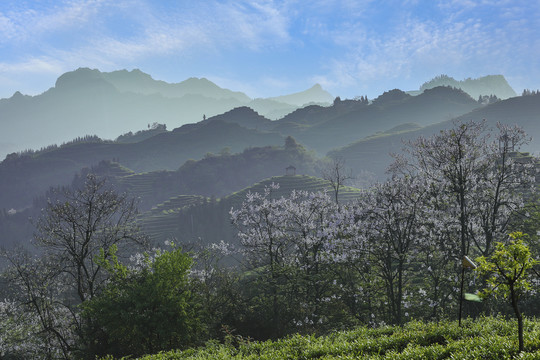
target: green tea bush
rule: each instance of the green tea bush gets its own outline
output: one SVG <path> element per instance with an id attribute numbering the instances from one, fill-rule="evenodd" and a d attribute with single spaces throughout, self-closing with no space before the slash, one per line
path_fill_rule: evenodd
<path id="1" fill-rule="evenodd" d="M 400 360 L 427 359 L 481 359 L 485 360 L 496 359 L 540 359 L 540 321 L 533 319 L 525 320 L 525 352 L 518 353 L 518 340 L 514 330 L 515 322 L 499 317 L 495 318 L 483 317 L 476 319 L 466 319 L 459 328 L 457 321 L 448 321 L 425 323 L 418 321 L 409 322 L 403 326 L 374 328 L 362 327 L 349 331 L 335 332 L 322 337 L 295 335 L 276 341 L 254 342 L 246 341 L 237 346 L 222 344 L 213 341 L 198 349 L 194 349 L 149 355 L 139 360 L 164 360 L 197 359 L 221 360 L 230 359 L 268 360 L 273 359 L 297 359 L 301 360 L 316 359 L 352 359 L 385 360 L 396 359 Z"/>

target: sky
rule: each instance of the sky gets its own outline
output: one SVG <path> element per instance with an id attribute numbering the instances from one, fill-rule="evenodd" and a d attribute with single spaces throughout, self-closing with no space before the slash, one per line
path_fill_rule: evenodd
<path id="1" fill-rule="evenodd" d="M 84 66 L 105 71 L 140 69 L 156 79 L 177 83 L 191 77 L 205 77 L 222 87 L 244 92 L 252 98 L 276 96 L 304 90 L 318 83 L 333 95 L 348 98 L 364 95 L 373 98 L 390 89 L 414 90 L 437 75 L 446 74 L 460 80 L 495 74 L 503 74 L 515 91 L 540 89 L 540 0 L 252 0 L 56 0 L 1 0 L 0 5 L 0 98 L 10 97 L 16 91 L 33 96 L 51 88 L 61 74 Z"/>

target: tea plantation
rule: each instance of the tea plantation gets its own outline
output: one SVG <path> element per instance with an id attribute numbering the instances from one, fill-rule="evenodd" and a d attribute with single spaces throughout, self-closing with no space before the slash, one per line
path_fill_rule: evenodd
<path id="1" fill-rule="evenodd" d="M 361 327 L 354 330 L 334 332 L 325 336 L 295 335 L 276 341 L 255 342 L 248 339 L 231 335 L 226 336 L 224 342 L 210 341 L 202 348 L 168 352 L 144 356 L 139 360 L 216 359 L 361 359 L 516 359 L 540 359 L 540 320 L 528 319 L 525 323 L 525 352 L 518 353 L 516 326 L 515 322 L 501 318 L 482 318 L 465 320 L 460 328 L 456 321 L 449 322 L 445 321 L 428 323 L 412 321 L 401 327 L 384 326 L 375 328 Z"/>

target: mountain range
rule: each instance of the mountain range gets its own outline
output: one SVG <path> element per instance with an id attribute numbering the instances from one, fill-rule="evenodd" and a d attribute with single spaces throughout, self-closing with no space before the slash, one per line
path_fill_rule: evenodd
<path id="1" fill-rule="evenodd" d="M 374 180 L 385 178 L 385 170 L 391 161 L 390 152 L 399 152 L 406 140 L 433 134 L 453 125 L 452 120 L 485 120 L 493 127 L 497 121 L 521 125 L 533 139 L 524 151 L 540 150 L 540 94 L 497 99 L 487 103 L 477 100 L 456 86 L 427 87 L 415 96 L 398 89 L 390 90 L 373 99 L 332 99 L 331 103 L 316 104 L 332 97 L 317 85 L 304 92 L 276 98 L 252 100 L 245 94 L 221 88 L 205 79 L 189 79 L 176 85 L 158 81 L 137 70 L 106 73 L 88 69 L 80 69 L 60 76 L 54 88 L 34 98 L 18 94 L 0 101 L 0 112 L 7 128 L 14 119 L 27 121 L 25 131 L 22 124 L 16 124 L 21 130 L 10 138 L 30 136 L 36 129 L 29 125 L 37 118 L 51 127 L 64 126 L 55 116 L 72 114 L 71 127 L 78 137 L 61 145 L 52 145 L 42 149 L 9 154 L 0 164 L 0 245 L 26 243 L 32 232 L 28 217 L 38 217 L 51 187 L 77 185 L 88 171 L 107 176 L 116 189 L 140 199 L 141 221 L 160 240 L 167 236 L 182 237 L 185 225 L 190 227 L 191 240 L 219 241 L 221 235 L 232 234 L 227 217 L 236 192 L 248 189 L 256 183 L 274 180 L 286 183 L 285 189 L 300 188 L 329 188 L 317 176 L 331 159 L 342 159 L 356 176 L 356 182 L 350 185 L 364 186 Z M 159 106 L 152 110 L 156 103 L 184 112 L 195 109 L 179 103 L 187 99 L 209 99 L 208 108 L 220 103 L 237 104 L 211 116 L 209 112 L 193 121 L 168 130 Z M 126 114 L 143 115 L 147 125 L 136 131 L 124 128 L 117 140 L 105 140 L 97 136 L 83 136 L 95 127 L 124 118 Z M 275 121 L 250 107 L 256 102 L 268 104 L 288 104 L 293 110 Z M 296 168 L 296 176 L 286 175 L 285 167 Z M 82 117 L 87 128 L 76 127 Z M 152 103 L 144 110 L 136 106 Z M 92 116 L 105 118 L 91 122 Z M 499 85 L 504 78 L 495 77 Z M 347 191 L 354 196 L 354 188 Z"/>
<path id="2" fill-rule="evenodd" d="M 425 90 L 440 86 L 448 86 L 457 88 L 462 90 L 469 94 L 472 97 L 476 99 L 482 96 L 488 96 L 493 95 L 500 99 L 506 99 L 517 95 L 515 92 L 502 75 L 489 75 L 474 79 L 469 78 L 459 81 L 447 75 L 442 74 L 426 82 L 420 86 L 419 90 L 407 92 L 413 95 L 417 95 L 421 93 Z"/>
<path id="3" fill-rule="evenodd" d="M 106 72 L 87 68 L 80 68 L 74 71 L 63 74 L 57 80 L 54 87 L 39 95 L 29 96 L 17 92 L 10 98 L 0 100 L 0 125 L 3 130 L 0 134 L 0 158 L 11 152 L 29 149 L 37 149 L 53 144 L 60 144 L 80 136 L 95 135 L 105 139 L 114 139 L 125 132 L 145 129 L 155 122 L 174 128 L 225 112 L 240 106 L 248 106 L 273 119 L 284 115 L 307 103 L 332 104 L 333 96 L 317 85 L 303 92 L 269 99 L 251 99 L 246 94 L 222 88 L 204 78 L 191 78 L 179 83 L 172 84 L 157 80 L 139 70 Z"/>

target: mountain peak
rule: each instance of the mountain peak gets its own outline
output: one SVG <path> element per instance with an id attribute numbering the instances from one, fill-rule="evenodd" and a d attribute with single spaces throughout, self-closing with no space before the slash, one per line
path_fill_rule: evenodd
<path id="1" fill-rule="evenodd" d="M 393 90 L 386 91 L 375 99 L 373 100 L 373 104 L 382 105 L 386 105 L 390 103 L 395 103 L 403 101 L 406 99 L 411 97 L 411 96 L 399 89 L 391 89 Z"/>
<path id="2" fill-rule="evenodd" d="M 331 94 L 324 90 L 320 84 L 317 83 L 308 89 L 303 91 L 287 95 L 269 98 L 271 100 L 284 103 L 298 106 L 302 106 L 311 103 L 326 103 L 331 104 L 335 98 Z"/>
<path id="3" fill-rule="evenodd" d="M 24 97 L 24 96 L 20 91 L 16 91 L 12 96 L 11 98 L 14 99 L 19 99 Z"/>
<path id="4" fill-rule="evenodd" d="M 101 72 L 97 69 L 83 68 L 77 68 L 79 69 L 70 72 L 66 72 L 58 78 L 55 84 L 55 88 L 69 88 L 74 86 L 78 87 L 82 85 L 86 85 L 89 83 L 101 82 L 105 82 Z"/>

